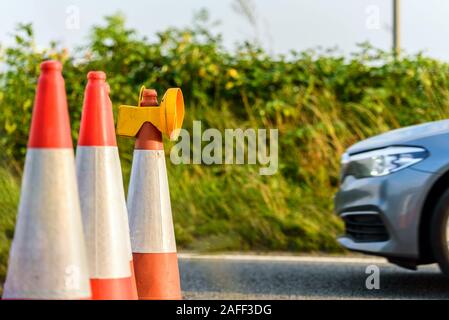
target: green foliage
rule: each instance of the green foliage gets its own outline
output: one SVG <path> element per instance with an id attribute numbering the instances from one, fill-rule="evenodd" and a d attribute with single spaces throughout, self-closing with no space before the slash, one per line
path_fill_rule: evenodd
<path id="1" fill-rule="evenodd" d="M 349 59 L 331 53 L 293 52 L 287 56 L 272 57 L 255 44 L 244 43 L 231 53 L 223 48 L 221 37 L 209 32 L 212 27 L 203 11 L 191 27 L 180 29 L 170 28 L 157 34 L 157 40 L 151 42 L 126 26 L 122 15 L 107 16 L 105 25 L 93 27 L 88 44 L 71 53 L 55 44 L 45 50 L 35 49 L 31 25 L 20 25 L 16 34 L 16 44 L 1 51 L 0 92 L 0 147 L 9 168 L 23 166 L 35 87 L 41 61 L 48 58 L 58 59 L 64 63 L 64 73 L 71 116 L 73 136 L 76 142 L 87 71 L 95 69 L 107 71 L 115 111 L 120 103 L 135 103 L 140 85 L 156 88 L 162 94 L 167 87 L 180 86 L 184 91 L 187 110 L 185 127 L 190 130 L 193 120 L 201 120 L 204 128 L 279 128 L 280 169 L 277 175 L 260 177 L 255 166 L 168 165 L 177 240 L 180 247 L 195 250 L 285 250 L 298 252 L 317 251 L 341 251 L 334 238 L 341 230 L 341 224 L 332 212 L 332 198 L 338 183 L 339 157 L 347 146 L 363 138 L 397 127 L 444 118 L 448 112 L 449 84 L 447 64 L 420 55 L 403 57 L 397 61 L 388 53 L 376 50 L 365 44 L 360 47 L 360 51 Z M 18 183 L 11 170 L 2 169 L 0 176 L 0 234 L 2 238 L 0 250 L 0 273 L 4 271 L 5 254 L 10 236 L 17 205 Z M 119 143 L 126 186 L 129 175 L 133 140 L 120 138 Z M 173 144 L 166 142 L 167 152 Z"/>
<path id="2" fill-rule="evenodd" d="M 8 170 L 4 168 L 0 168 L 0 242 L 0 284 L 3 283 L 6 270 L 9 249 L 14 233 L 15 217 L 15 213 L 17 209 L 17 204 L 20 190 L 16 175 L 13 174 L 14 170 Z"/>

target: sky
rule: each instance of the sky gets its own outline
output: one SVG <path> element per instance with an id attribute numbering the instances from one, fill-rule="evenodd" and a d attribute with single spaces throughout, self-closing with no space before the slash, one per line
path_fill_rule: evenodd
<path id="1" fill-rule="evenodd" d="M 288 53 L 292 49 L 297 51 L 313 48 L 338 48 L 338 53 L 347 54 L 356 50 L 357 43 L 368 41 L 378 48 L 389 49 L 392 44 L 391 28 L 392 24 L 392 0 L 250 0 L 253 5 L 251 11 L 255 18 L 255 26 L 233 8 L 238 0 L 110 0 L 106 1 L 82 0 L 23 0 L 19 1 L 0 1 L 0 44 L 7 45 L 12 42 L 11 34 L 18 22 L 33 23 L 38 46 L 45 47 L 52 40 L 57 40 L 64 46 L 70 48 L 85 43 L 90 29 L 94 24 L 102 24 L 104 16 L 120 11 L 125 14 L 128 26 L 137 29 L 140 34 L 155 39 L 155 32 L 163 30 L 170 26 L 181 27 L 191 24 L 194 13 L 203 8 L 208 10 L 212 20 L 218 20 L 222 23 L 214 28 L 214 32 L 222 33 L 225 46 L 231 50 L 235 47 L 235 43 L 257 38 L 268 51 L 274 54 Z M 401 0 L 401 46 L 408 53 L 424 52 L 430 56 L 449 61 L 449 0 Z"/>

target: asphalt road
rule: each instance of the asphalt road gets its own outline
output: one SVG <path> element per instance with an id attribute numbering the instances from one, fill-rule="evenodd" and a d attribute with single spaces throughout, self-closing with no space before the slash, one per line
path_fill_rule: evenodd
<path id="1" fill-rule="evenodd" d="M 420 267 L 418 271 L 410 271 L 388 264 L 385 260 L 376 258 L 342 257 L 299 257 L 277 256 L 208 256 L 180 254 L 180 270 L 184 299 L 449 299 L 449 278 L 442 277 L 436 265 Z M 364 272 L 369 265 L 377 265 L 379 271 L 380 289 L 367 290 L 365 282 L 369 275 Z"/>

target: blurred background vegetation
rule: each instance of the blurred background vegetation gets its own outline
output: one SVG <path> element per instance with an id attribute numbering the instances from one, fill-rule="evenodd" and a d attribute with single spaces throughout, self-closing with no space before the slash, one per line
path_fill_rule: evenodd
<path id="1" fill-rule="evenodd" d="M 243 43 L 231 52 L 224 49 L 219 35 L 213 35 L 206 11 L 196 15 L 191 27 L 180 29 L 171 28 L 157 34 L 158 40 L 152 42 L 126 27 L 124 17 L 119 14 L 107 17 L 103 25 L 94 27 L 86 44 L 71 52 L 55 43 L 46 49 L 35 48 L 32 25 L 20 25 L 15 32 L 15 45 L 2 48 L 0 55 L 0 194 L 0 283 L 5 272 L 9 247 L 13 234 L 20 189 L 21 172 L 24 161 L 39 65 L 44 59 L 56 59 L 63 62 L 74 139 L 76 144 L 87 71 L 103 70 L 107 73 L 115 112 L 120 103 L 135 103 L 140 85 L 155 87 L 161 94 L 169 87 L 178 86 L 183 89 L 187 108 L 186 129 L 191 130 L 193 120 L 201 120 L 204 128 L 279 128 L 279 172 L 273 176 L 259 176 L 259 166 L 237 165 L 173 165 L 167 162 L 178 247 L 185 250 L 212 251 L 230 250 L 247 251 L 342 252 L 335 239 L 343 227 L 333 212 L 332 199 L 338 185 L 339 158 L 345 148 L 360 139 L 398 127 L 445 118 L 449 110 L 449 65 L 420 55 L 395 58 L 388 52 L 381 52 L 364 43 L 352 57 L 341 57 L 332 52 L 292 52 L 285 56 L 271 56 L 255 42 Z M 118 139 L 126 187 L 128 183 L 133 145 L 132 139 Z M 173 143 L 166 141 L 167 156 Z"/>

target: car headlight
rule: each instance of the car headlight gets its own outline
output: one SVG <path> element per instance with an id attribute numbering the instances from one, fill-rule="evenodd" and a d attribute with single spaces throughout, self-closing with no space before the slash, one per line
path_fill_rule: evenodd
<path id="1" fill-rule="evenodd" d="M 361 153 L 353 155 L 344 154 L 342 158 L 342 178 L 348 176 L 352 176 L 356 178 L 384 176 L 400 170 L 415 164 L 423 160 L 428 156 L 428 152 L 426 149 L 418 147 L 401 147 L 389 147 Z"/>

